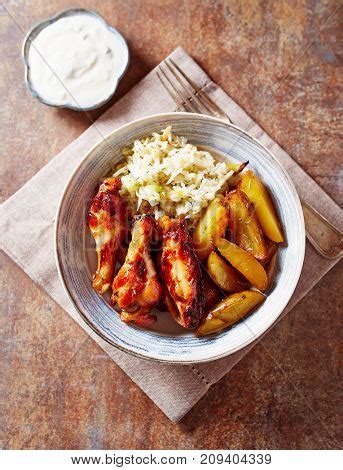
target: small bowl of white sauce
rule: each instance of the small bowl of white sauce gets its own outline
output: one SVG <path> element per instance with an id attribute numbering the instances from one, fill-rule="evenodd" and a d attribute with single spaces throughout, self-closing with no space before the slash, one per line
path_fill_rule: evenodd
<path id="1" fill-rule="evenodd" d="M 108 25 L 102 17 L 95 12 L 83 9 L 71 9 L 62 12 L 32 28 L 24 40 L 22 53 L 25 66 L 25 81 L 31 95 L 46 105 L 82 111 L 91 110 L 101 106 L 111 99 L 116 90 L 120 80 L 127 70 L 129 63 L 129 49 L 124 37 L 114 28 Z"/>

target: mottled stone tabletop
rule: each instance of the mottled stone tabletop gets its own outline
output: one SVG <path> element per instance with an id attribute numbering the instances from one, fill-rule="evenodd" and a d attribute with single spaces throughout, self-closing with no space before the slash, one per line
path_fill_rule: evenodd
<path id="1" fill-rule="evenodd" d="M 342 264 L 334 268 L 301 303 L 223 379 L 215 385 L 179 424 L 173 424 L 105 354 L 71 318 L 49 298 L 5 255 L 1 252 L 1 360 L 0 409 L 1 448 L 129 449 L 256 448 L 336 448 L 342 444 L 340 428 L 342 401 L 338 385 L 340 336 L 342 298 L 340 287 Z M 339 104 L 342 72 L 341 2 L 322 0 L 247 1 L 173 0 L 22 1 L 6 0 L 0 8 L 1 62 L 0 90 L 1 102 L 1 201 L 6 200 L 55 155 L 91 124 L 85 114 L 45 107 L 32 99 L 25 88 L 20 54 L 24 33 L 35 23 L 69 6 L 80 6 L 95 9 L 127 37 L 132 56 L 131 65 L 113 101 L 119 98 L 178 45 L 182 45 L 218 84 L 222 86 L 324 188 L 337 203 L 343 203 L 339 186 L 340 152 Z M 93 120 L 102 113 L 102 109 L 90 114 Z"/>

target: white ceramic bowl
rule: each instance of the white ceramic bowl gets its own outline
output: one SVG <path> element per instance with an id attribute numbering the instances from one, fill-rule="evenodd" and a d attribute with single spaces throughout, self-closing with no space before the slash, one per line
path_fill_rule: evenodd
<path id="1" fill-rule="evenodd" d="M 253 138 L 237 127 L 224 123 L 218 119 L 202 115 L 185 113 L 170 113 L 150 116 L 130 123 L 114 131 L 92 149 L 73 173 L 65 189 L 58 211 L 55 234 L 55 245 L 58 269 L 66 291 L 85 322 L 100 336 L 115 347 L 141 357 L 171 363 L 188 363 L 205 362 L 221 358 L 242 349 L 263 334 L 278 318 L 290 299 L 299 279 L 303 263 L 305 247 L 305 229 L 300 201 L 291 179 L 269 151 Z M 259 175 L 270 190 L 286 236 L 286 242 L 279 251 L 278 262 L 272 286 L 267 293 L 267 299 L 256 311 L 231 328 L 207 337 L 197 338 L 192 331 L 185 330 L 175 324 L 167 312 L 158 312 L 158 321 L 150 330 L 123 323 L 108 304 L 108 298 L 99 296 L 92 288 L 91 282 L 96 264 L 95 248 L 86 223 L 86 213 L 100 178 L 108 175 L 121 157 L 121 149 L 136 140 L 172 124 L 173 132 L 186 137 L 194 144 L 206 147 L 223 158 L 227 155 L 241 162 L 249 160 L 249 167 Z"/>

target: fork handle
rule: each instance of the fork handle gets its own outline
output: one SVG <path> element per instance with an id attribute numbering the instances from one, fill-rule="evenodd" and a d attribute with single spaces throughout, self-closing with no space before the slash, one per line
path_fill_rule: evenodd
<path id="1" fill-rule="evenodd" d="M 324 257 L 328 259 L 339 259 L 342 255 L 343 245 L 342 234 L 324 217 L 311 206 L 305 202 L 301 200 L 304 215 L 306 232 L 307 238 L 317 251 Z"/>

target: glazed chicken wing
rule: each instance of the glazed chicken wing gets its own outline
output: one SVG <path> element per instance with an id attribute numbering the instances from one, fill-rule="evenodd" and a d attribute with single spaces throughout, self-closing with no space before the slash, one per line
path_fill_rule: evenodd
<path id="1" fill-rule="evenodd" d="M 181 325 L 186 328 L 194 328 L 198 326 L 204 312 L 204 284 L 199 261 L 194 251 L 191 238 L 184 220 L 176 220 L 165 216 L 158 221 L 162 232 L 161 274 L 164 282 L 168 290 L 167 297 L 167 304 L 174 319 Z M 170 305 L 172 301 L 176 305 L 171 308 Z"/>
<path id="2" fill-rule="evenodd" d="M 98 263 L 96 272 L 93 278 L 93 288 L 101 294 L 106 292 L 111 285 L 118 249 L 125 235 L 127 211 L 125 203 L 120 197 L 119 192 L 121 185 L 121 181 L 116 178 L 107 178 L 100 186 L 98 191 L 92 201 L 87 218 L 90 229 L 96 243 L 96 249 L 98 257 Z"/>
<path id="3" fill-rule="evenodd" d="M 149 314 L 151 308 L 159 302 L 162 291 L 150 253 L 150 244 L 155 224 L 154 218 L 150 215 L 136 216 L 132 231 L 132 239 L 130 243 L 125 261 L 123 265 L 114 279 L 112 286 L 113 292 L 111 300 L 113 306 L 116 302 L 121 309 L 121 319 L 125 322 L 133 322 L 140 325 L 147 325 L 154 322 L 156 318 Z"/>

